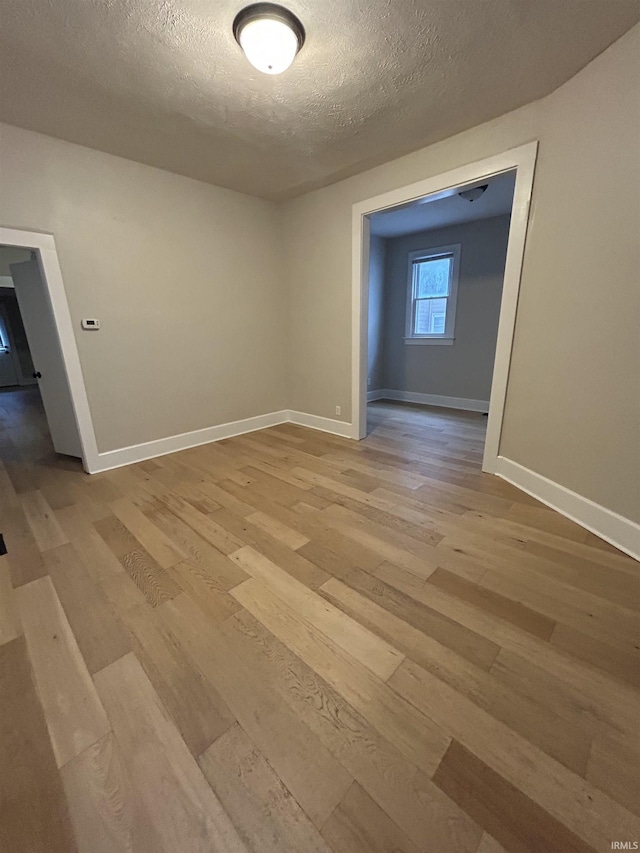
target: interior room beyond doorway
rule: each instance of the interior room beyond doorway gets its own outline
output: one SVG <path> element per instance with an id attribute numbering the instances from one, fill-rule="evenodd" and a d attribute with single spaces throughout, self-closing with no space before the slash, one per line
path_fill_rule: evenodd
<path id="1" fill-rule="evenodd" d="M 488 414 L 516 172 L 510 171 L 438 195 L 372 214 L 370 223 L 367 401 L 391 400 L 484 413 Z"/>
<path id="2" fill-rule="evenodd" d="M 0 389 L 18 390 L 31 385 L 34 391 L 31 397 L 40 415 L 40 424 L 48 434 L 56 453 L 81 458 L 82 448 L 57 326 L 45 275 L 38 252 L 27 247 L 1 244 L 0 249 Z M 19 420 L 24 414 L 21 405 L 23 398 L 11 393 L 2 399 L 5 411 L 15 405 L 20 411 L 8 414 L 10 421 L 14 413 Z"/>

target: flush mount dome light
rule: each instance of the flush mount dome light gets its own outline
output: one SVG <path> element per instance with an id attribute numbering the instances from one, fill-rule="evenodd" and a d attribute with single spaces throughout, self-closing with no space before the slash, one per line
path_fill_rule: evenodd
<path id="1" fill-rule="evenodd" d="M 261 72 L 273 75 L 281 73 L 290 66 L 305 40 L 305 32 L 303 26 L 296 16 L 284 7 L 270 3 L 256 3 L 241 10 L 234 19 L 233 28 L 234 35 L 250 63 Z"/>
<path id="2" fill-rule="evenodd" d="M 480 198 L 488 188 L 488 184 L 485 184 L 466 190 L 461 191 L 457 194 L 462 198 L 472 202 Z"/>

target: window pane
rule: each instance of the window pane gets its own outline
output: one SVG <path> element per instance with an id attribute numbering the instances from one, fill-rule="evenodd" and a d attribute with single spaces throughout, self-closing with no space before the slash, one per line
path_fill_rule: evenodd
<path id="1" fill-rule="evenodd" d="M 450 271 L 452 260 L 451 256 L 415 262 L 414 273 L 417 277 L 415 293 L 416 298 L 448 296 L 449 292 Z"/>
<path id="2" fill-rule="evenodd" d="M 444 334 L 446 317 L 447 302 L 447 298 L 431 299 L 417 300 L 416 304 L 414 328 L 414 334 L 418 335 L 439 334 Z"/>

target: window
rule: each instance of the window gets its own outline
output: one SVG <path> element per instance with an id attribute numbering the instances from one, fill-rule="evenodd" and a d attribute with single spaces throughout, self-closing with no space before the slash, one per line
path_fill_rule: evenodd
<path id="1" fill-rule="evenodd" d="M 449 246 L 414 252 L 409 255 L 408 291 L 405 342 L 412 344 L 453 344 L 460 250 L 460 244 Z"/>

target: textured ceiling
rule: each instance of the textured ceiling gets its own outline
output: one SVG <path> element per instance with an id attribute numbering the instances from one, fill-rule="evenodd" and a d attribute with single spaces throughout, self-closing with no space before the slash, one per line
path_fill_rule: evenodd
<path id="1" fill-rule="evenodd" d="M 459 196 L 457 188 L 452 189 L 448 195 L 444 197 L 438 193 L 438 199 L 414 202 L 389 209 L 370 216 L 371 234 L 387 238 L 474 221 L 510 213 L 512 206 L 515 183 L 515 171 L 497 175 L 489 180 L 477 181 L 464 187 L 465 189 L 484 184 L 488 184 L 487 189 L 481 197 L 471 202 Z"/>
<path id="2" fill-rule="evenodd" d="M 290 197 L 370 167 L 490 119 L 551 92 L 632 26 L 640 16 L 638 0 L 290 0 L 287 5 L 303 21 L 308 39 L 292 67 L 279 77 L 263 76 L 249 65 L 234 40 L 230 26 L 243 0 L 0 0 L 0 120 L 234 189 L 274 199 Z"/>

